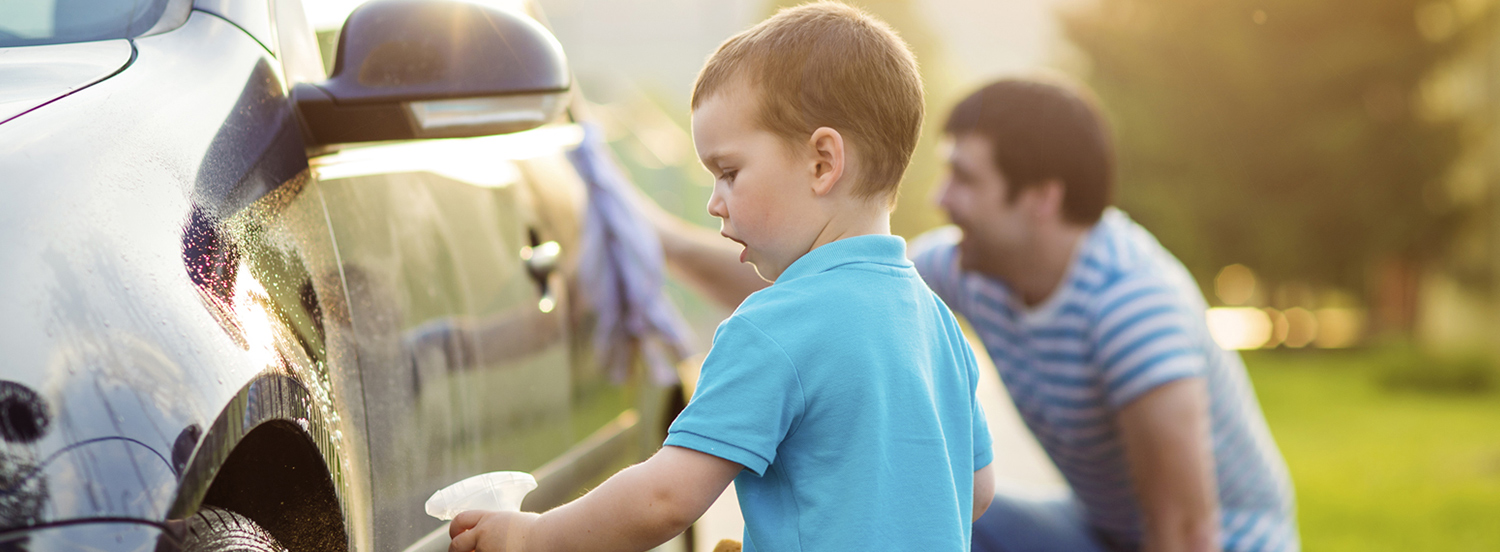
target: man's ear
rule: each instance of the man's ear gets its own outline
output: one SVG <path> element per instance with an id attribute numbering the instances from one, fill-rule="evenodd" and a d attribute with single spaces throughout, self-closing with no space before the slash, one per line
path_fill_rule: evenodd
<path id="1" fill-rule="evenodd" d="M 1033 215 L 1039 220 L 1061 220 L 1063 216 L 1063 206 L 1066 194 L 1066 189 L 1060 179 L 1052 178 L 1027 187 L 1020 192 L 1025 198 Z"/>
<path id="2" fill-rule="evenodd" d="M 820 127 L 813 132 L 809 141 L 813 157 L 812 178 L 812 191 L 817 196 L 825 196 L 831 192 L 844 174 L 847 150 L 842 136 L 837 130 L 827 127 Z"/>

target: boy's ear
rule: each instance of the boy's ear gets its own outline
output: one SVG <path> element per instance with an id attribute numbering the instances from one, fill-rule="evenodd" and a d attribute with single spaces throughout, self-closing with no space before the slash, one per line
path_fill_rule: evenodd
<path id="1" fill-rule="evenodd" d="M 816 196 L 824 196 L 830 193 L 841 178 L 845 170 L 846 154 L 845 143 L 841 135 L 837 130 L 827 127 L 820 127 L 813 132 L 809 141 L 813 156 L 812 189 Z"/>

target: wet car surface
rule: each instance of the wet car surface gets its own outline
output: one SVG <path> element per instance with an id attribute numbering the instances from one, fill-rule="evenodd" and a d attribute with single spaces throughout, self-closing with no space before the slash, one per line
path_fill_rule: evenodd
<path id="1" fill-rule="evenodd" d="M 0 465 L 0 548 L 46 550 L 90 546 L 106 550 L 176 549 L 194 515 L 210 506 L 243 514 L 293 550 L 404 550 L 443 526 L 422 513 L 422 502 L 436 489 L 479 472 L 533 470 L 542 483 L 526 507 L 554 506 L 658 444 L 668 389 L 615 385 L 598 370 L 589 345 L 593 316 L 575 280 L 586 199 L 583 184 L 564 154 L 583 138 L 562 90 L 490 89 L 499 97 L 551 94 L 564 105 L 530 125 L 448 127 L 342 111 L 449 101 L 441 80 L 392 104 L 353 101 L 322 68 L 316 43 L 296 0 L 164 0 L 148 4 L 156 19 L 131 23 L 116 37 L 61 35 L 56 43 L 0 41 L 0 75 L 33 75 L 0 92 L 0 236 Z M 371 38 L 371 54 L 343 74 L 364 87 L 382 43 Z M 545 29 L 519 12 L 489 9 L 520 29 Z M 384 82 L 411 83 L 398 63 Z M 432 9 L 399 0 L 387 0 L 388 9 Z M 91 4 L 59 0 L 59 11 Z M 427 41 L 419 28 L 407 43 Z M 343 44 L 357 50 L 357 32 Z"/>

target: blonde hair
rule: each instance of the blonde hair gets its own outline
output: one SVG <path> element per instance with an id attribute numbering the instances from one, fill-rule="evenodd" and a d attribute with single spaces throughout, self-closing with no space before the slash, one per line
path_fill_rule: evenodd
<path id="1" fill-rule="evenodd" d="M 692 109 L 727 86 L 744 81 L 760 92 L 758 121 L 763 128 L 785 139 L 790 146 L 803 143 L 819 126 L 838 130 L 859 160 L 856 172 L 860 177 L 855 197 L 872 198 L 884 195 L 893 205 L 899 184 L 920 136 L 923 114 L 923 89 L 917 63 L 907 46 L 887 24 L 852 6 L 825 1 L 784 9 L 763 22 L 726 40 L 706 62 L 696 81 L 692 97 Z"/>

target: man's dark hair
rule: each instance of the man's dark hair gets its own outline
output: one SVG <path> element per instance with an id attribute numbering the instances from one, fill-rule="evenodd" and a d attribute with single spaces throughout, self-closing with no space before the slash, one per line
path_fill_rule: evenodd
<path id="1" fill-rule="evenodd" d="M 1008 183 L 1007 200 L 1014 200 L 1021 190 L 1054 178 L 1061 181 L 1065 191 L 1063 214 L 1068 221 L 1079 224 L 1096 223 L 1111 200 L 1114 176 L 1114 155 L 1108 128 L 1093 97 L 1080 88 L 1042 81 L 1022 79 L 1004 79 L 983 87 L 963 100 L 953 109 L 945 124 L 945 132 L 956 137 L 972 133 L 985 137 L 992 145 L 992 160 Z"/>

